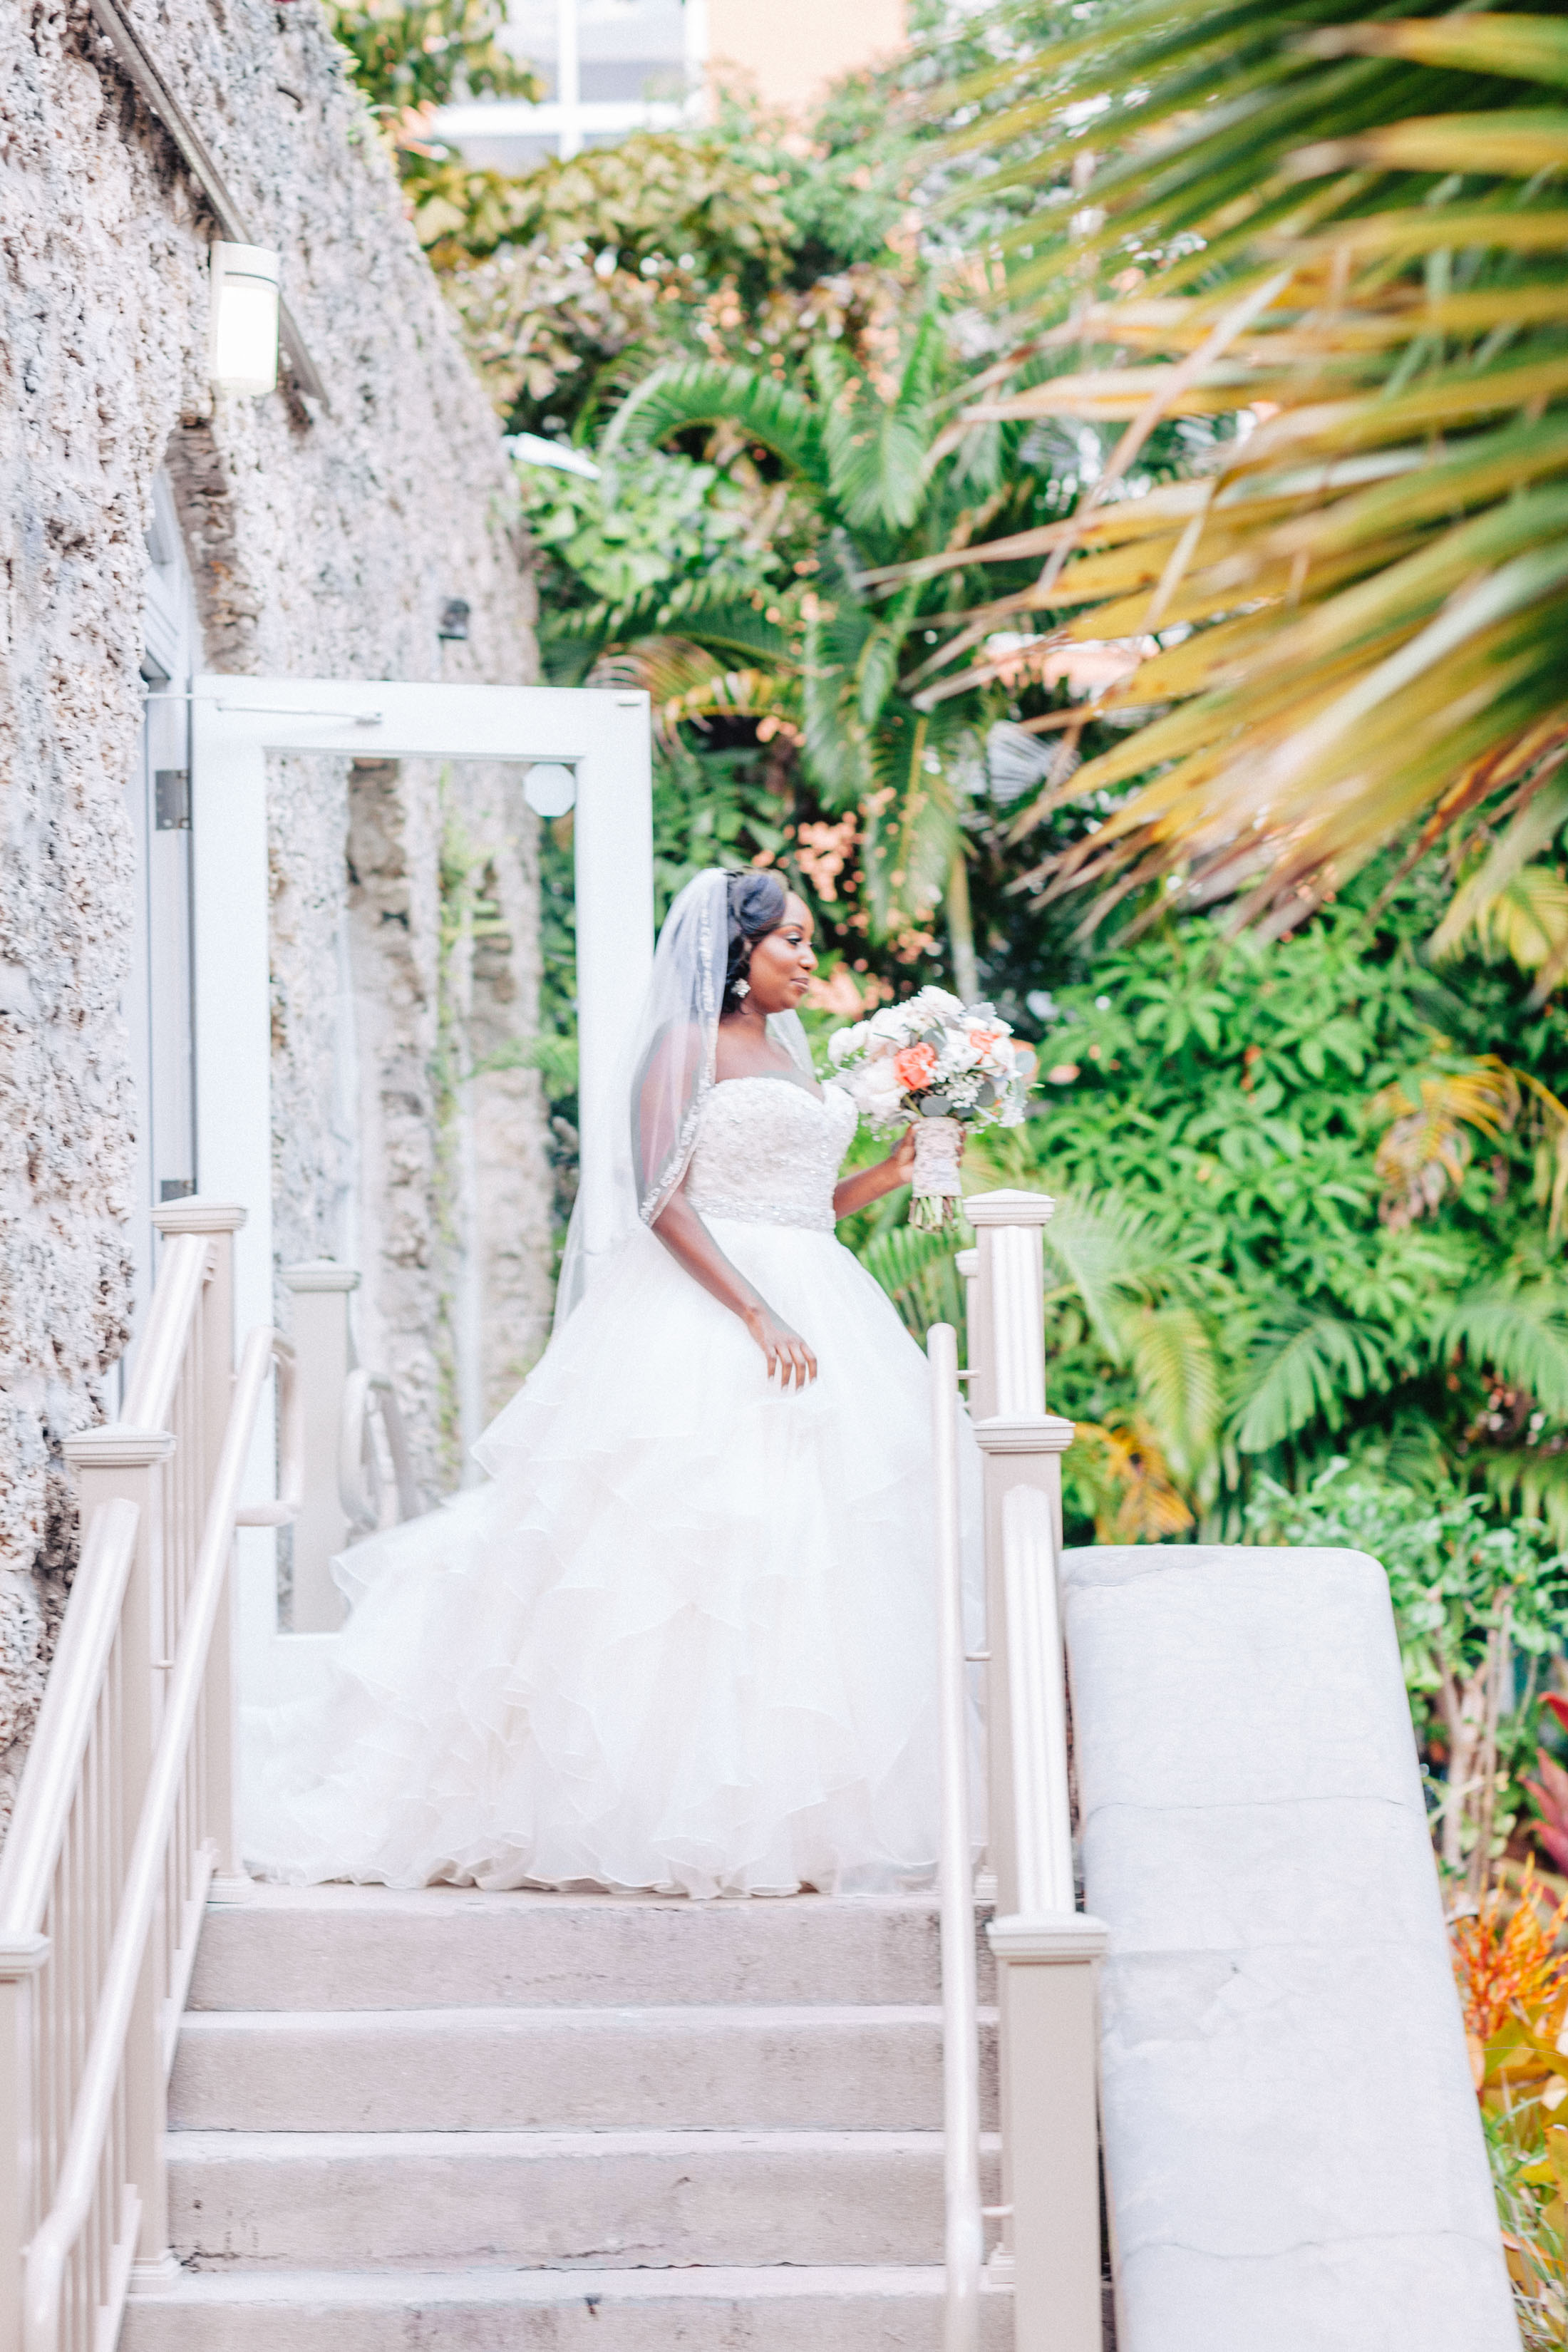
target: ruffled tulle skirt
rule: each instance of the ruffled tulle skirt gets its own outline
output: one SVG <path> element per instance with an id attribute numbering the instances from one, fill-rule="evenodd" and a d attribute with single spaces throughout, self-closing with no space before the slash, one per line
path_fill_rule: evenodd
<path id="1" fill-rule="evenodd" d="M 246 1716 L 246 1853 L 253 1869 L 281 1880 L 668 1889 L 701 1895 L 918 1884 L 934 1866 L 939 1814 L 930 1401 L 926 1361 L 877 1284 L 828 1233 L 713 1219 L 720 1246 L 816 1350 L 820 1377 L 804 1394 L 780 1393 L 743 1326 L 640 1231 L 598 1281 L 477 1449 L 490 1482 L 350 1551 L 335 1570 L 353 1606 L 321 1696 Z M 977 1457 L 965 1426 L 963 1485 L 971 1573 L 978 1558 Z"/>

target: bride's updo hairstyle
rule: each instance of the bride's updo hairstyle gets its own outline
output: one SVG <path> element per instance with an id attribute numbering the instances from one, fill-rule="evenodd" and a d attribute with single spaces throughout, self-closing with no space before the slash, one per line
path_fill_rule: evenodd
<path id="1" fill-rule="evenodd" d="M 732 873 L 727 879 L 728 925 L 728 954 L 721 1016 L 737 1013 L 742 1001 L 735 984 L 745 978 L 753 945 L 783 922 L 787 900 L 786 886 L 777 873 L 753 870 Z"/>

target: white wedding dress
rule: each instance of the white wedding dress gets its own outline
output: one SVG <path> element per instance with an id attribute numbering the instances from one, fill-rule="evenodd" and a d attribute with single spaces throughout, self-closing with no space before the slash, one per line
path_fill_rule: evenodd
<path id="1" fill-rule="evenodd" d="M 247 1719 L 247 1859 L 277 1879 L 673 1889 L 696 1896 L 898 1886 L 929 1877 L 937 1853 L 939 1807 L 929 1383 L 925 1359 L 876 1282 L 834 1236 L 833 1189 L 857 1119 L 849 1098 L 779 1076 L 721 1081 L 702 1099 L 686 1179 L 689 1197 L 726 1255 L 816 1351 L 820 1377 L 803 1393 L 780 1393 L 745 1327 L 684 1271 L 649 1230 L 634 1231 L 476 1449 L 492 1482 L 350 1551 L 337 1570 L 354 1604 L 325 1701 L 254 1713 Z M 973 1442 L 964 1428 L 965 1518 L 973 1555 L 978 1493 Z"/>

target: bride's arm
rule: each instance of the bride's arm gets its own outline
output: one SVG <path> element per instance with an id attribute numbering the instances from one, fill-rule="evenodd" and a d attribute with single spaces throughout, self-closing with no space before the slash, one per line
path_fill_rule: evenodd
<path id="1" fill-rule="evenodd" d="M 898 1145 L 883 1160 L 843 1178 L 834 1191 L 834 1213 L 840 1219 L 912 1181 L 916 1132 L 912 1127 L 905 1130 Z"/>
<path id="2" fill-rule="evenodd" d="M 808 1345 L 775 1316 L 757 1291 L 727 1259 L 680 1189 L 674 1193 L 651 1228 L 686 1272 L 742 1320 L 764 1354 L 770 1377 L 776 1372 L 784 1388 L 803 1388 L 816 1377 L 816 1361 Z"/>

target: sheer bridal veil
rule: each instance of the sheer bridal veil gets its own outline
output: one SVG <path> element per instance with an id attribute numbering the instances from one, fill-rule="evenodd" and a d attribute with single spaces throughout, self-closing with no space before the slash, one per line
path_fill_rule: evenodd
<path id="1" fill-rule="evenodd" d="M 651 1226 L 684 1178 L 697 1139 L 703 1107 L 714 1084 L 718 1025 L 722 1010 L 731 944 L 730 884 L 743 878 L 716 867 L 699 874 L 675 898 L 658 937 L 648 990 L 622 1061 L 621 1086 L 628 1114 L 616 1139 L 613 1164 L 613 1212 L 606 1255 L 622 1245 L 640 1223 Z M 590 1272 L 580 1198 L 569 1226 L 556 1300 L 557 1328 L 581 1301 Z M 813 1074 L 809 1047 L 797 1013 L 769 1015 L 767 1029 L 805 1075 Z"/>

